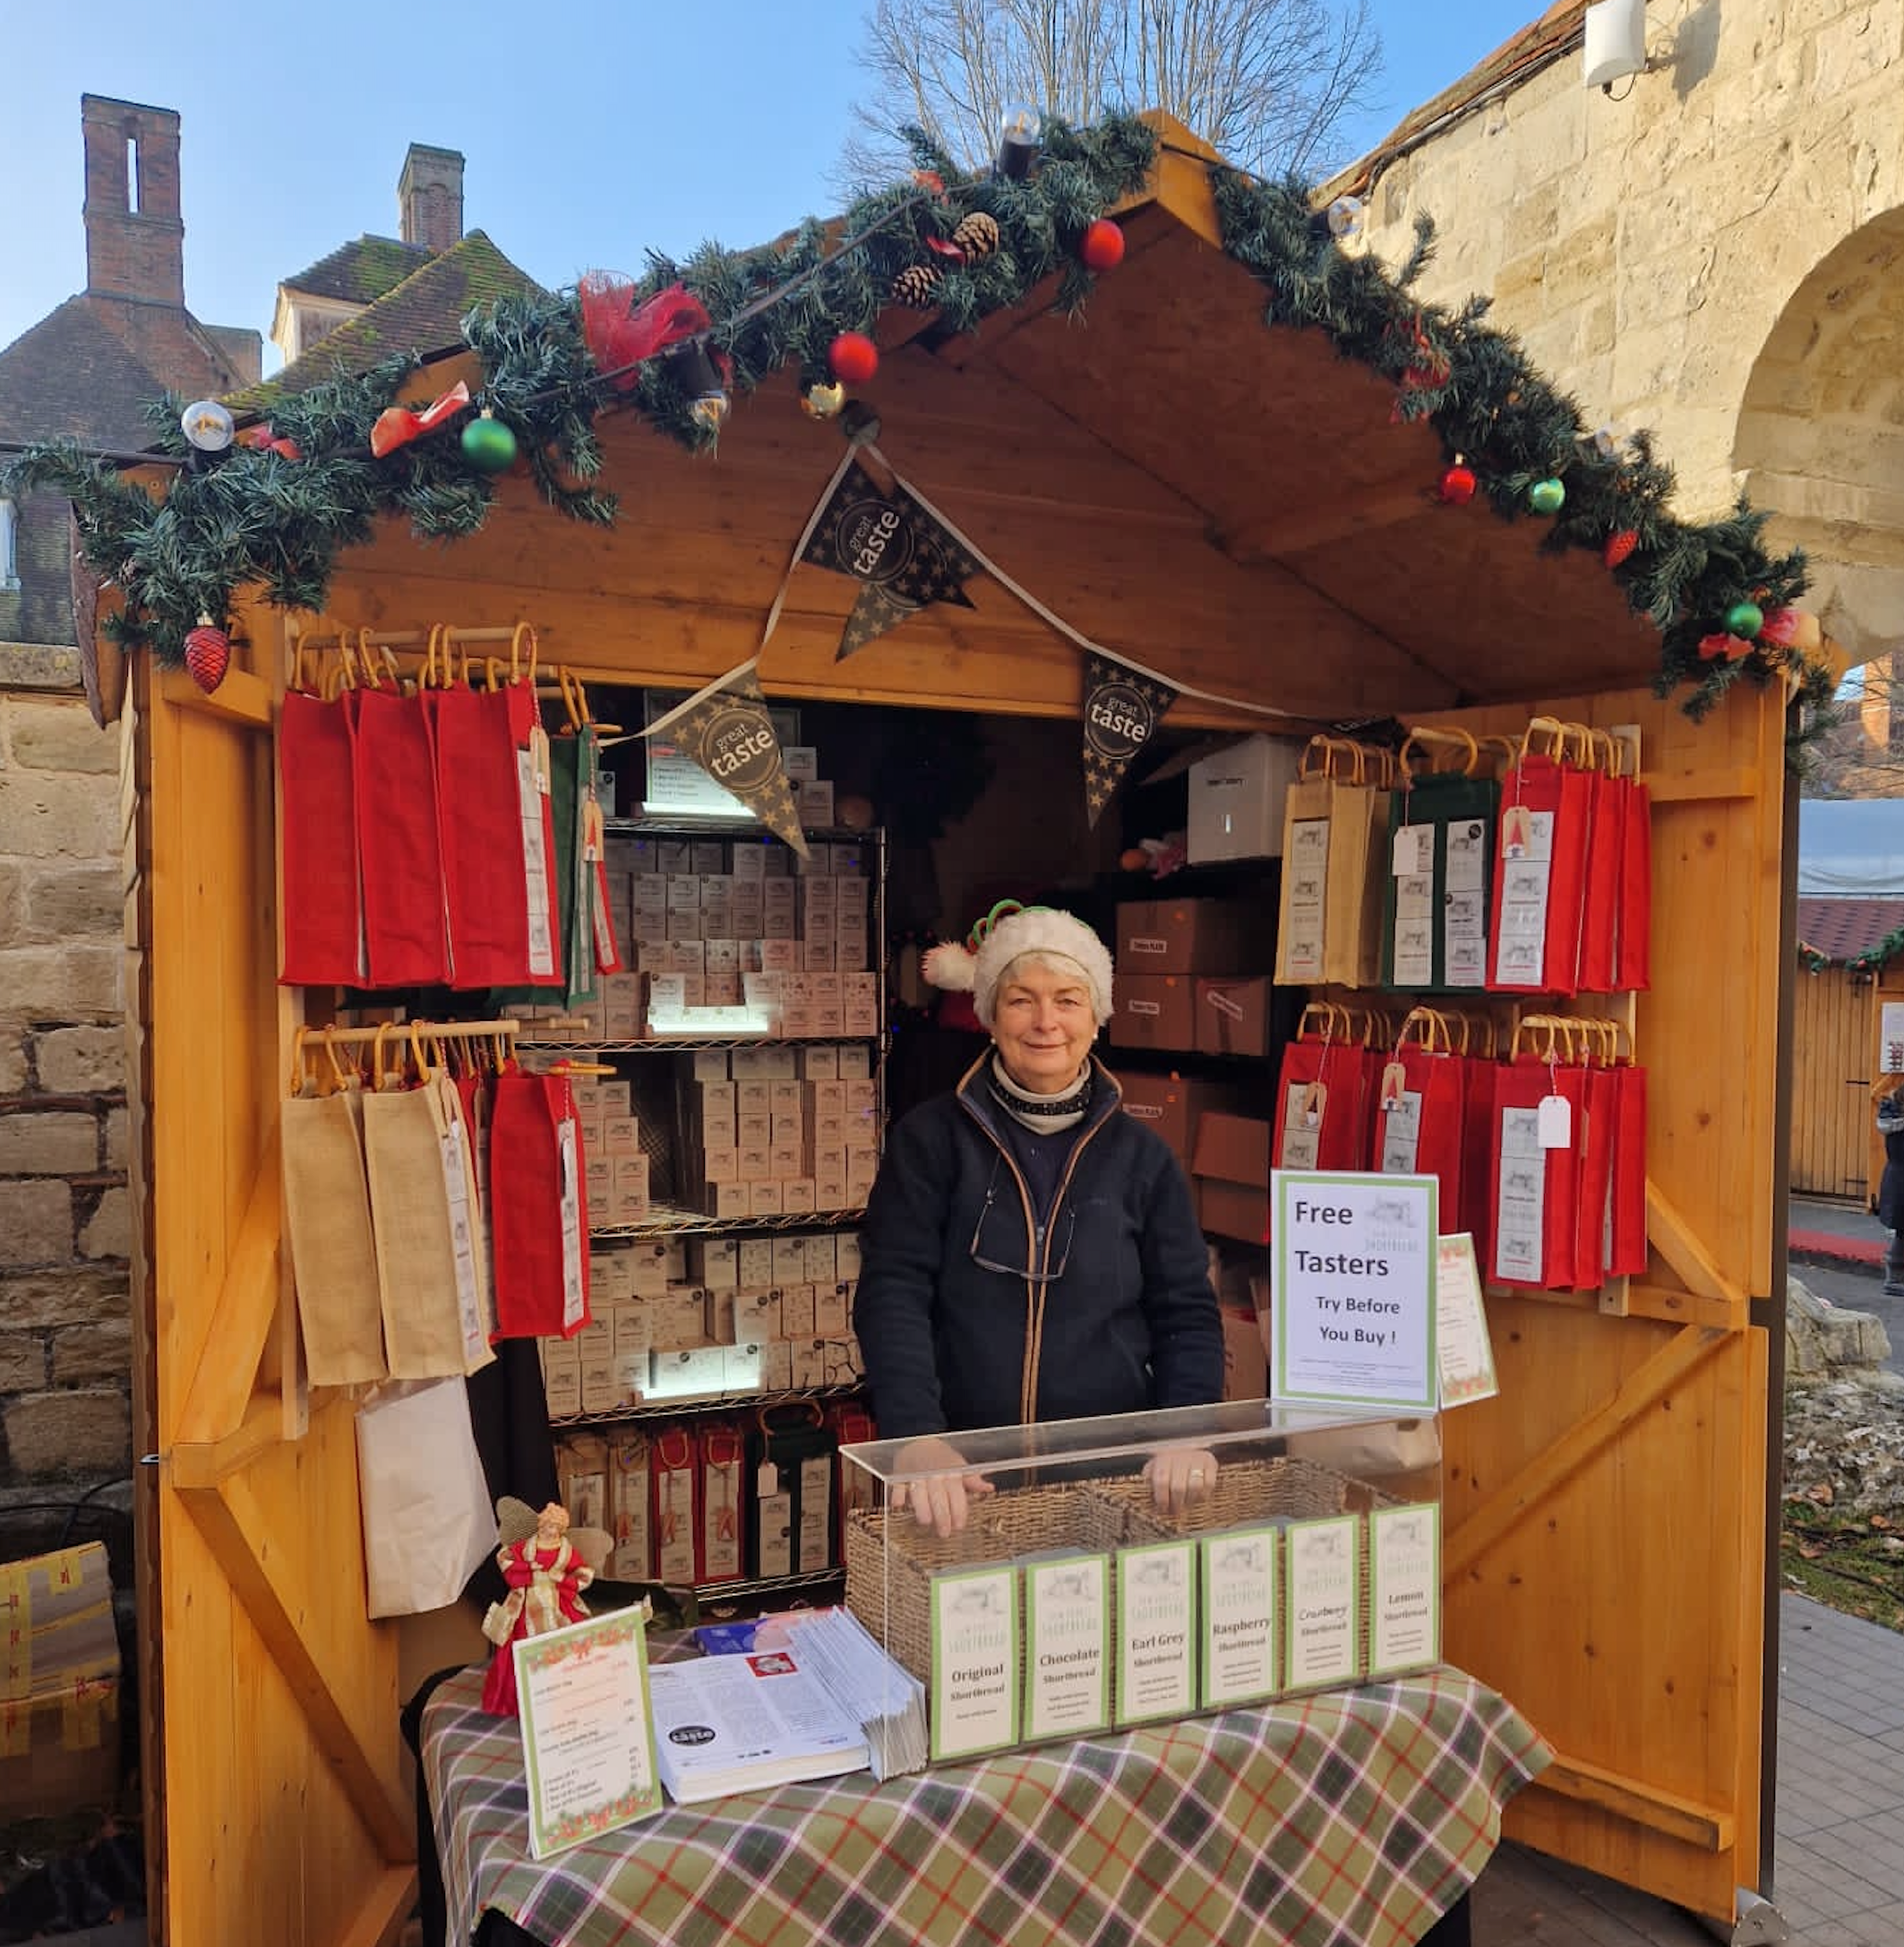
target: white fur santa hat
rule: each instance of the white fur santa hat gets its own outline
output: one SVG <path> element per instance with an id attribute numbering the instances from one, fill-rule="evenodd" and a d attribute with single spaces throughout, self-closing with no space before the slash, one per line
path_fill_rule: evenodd
<path id="1" fill-rule="evenodd" d="M 966 944 L 943 943 L 926 951 L 921 966 L 926 982 L 943 990 L 971 992 L 979 1021 L 989 1029 L 993 1020 L 993 998 L 1000 979 L 1013 962 L 1030 953 L 1054 956 L 1078 968 L 1091 993 L 1098 1025 L 1106 1025 L 1112 1012 L 1112 957 L 1093 929 L 1068 913 L 1048 907 L 1023 907 L 1014 901 L 1003 901 L 973 929 Z"/>

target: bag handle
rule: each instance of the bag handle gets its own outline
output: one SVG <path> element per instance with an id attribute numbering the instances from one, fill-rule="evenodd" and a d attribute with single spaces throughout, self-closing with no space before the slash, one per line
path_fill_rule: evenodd
<path id="1" fill-rule="evenodd" d="M 533 690 L 537 666 L 539 649 L 536 630 L 527 622 L 520 622 L 513 626 L 510 640 L 510 659 L 511 684 L 525 680 L 520 660 L 522 649 L 526 640 L 528 655 L 526 679 Z"/>
<path id="2" fill-rule="evenodd" d="M 1446 728 L 1414 726 L 1410 731 L 1395 760 L 1404 789 L 1413 780 L 1408 756 L 1412 746 L 1420 745 L 1428 753 L 1425 775 L 1437 775 L 1438 767 L 1436 751 L 1451 750 L 1462 752 L 1460 775 L 1471 778 L 1476 774 L 1480 750 L 1475 736 L 1460 726 Z"/>
<path id="3" fill-rule="evenodd" d="M 1531 719 L 1522 742 L 1522 757 L 1531 753 L 1548 756 L 1558 761 L 1565 761 L 1567 728 L 1558 719 L 1547 716 L 1537 716 Z M 1545 748 L 1537 749 L 1537 736 L 1544 741 Z"/>
<path id="4" fill-rule="evenodd" d="M 1404 1017 L 1394 1045 L 1397 1053 L 1411 1040 L 1427 1052 L 1445 1054 L 1454 1052 L 1448 1018 L 1437 1010 L 1424 1007 L 1415 1007 Z"/>
<path id="5" fill-rule="evenodd" d="M 1301 1039 L 1309 1034 L 1309 1016 L 1320 1013 L 1324 1018 L 1321 1038 L 1326 1044 L 1340 1037 L 1348 1038 L 1353 1031 L 1345 1008 L 1334 1002 L 1321 1001 L 1307 1003 L 1299 1019 L 1298 1038 Z"/>
<path id="6" fill-rule="evenodd" d="M 1501 770 L 1512 770 L 1520 765 L 1523 752 L 1524 739 L 1518 740 L 1509 734 L 1495 733 L 1482 736 L 1479 741 L 1482 750 L 1499 750 L 1502 758 Z"/>

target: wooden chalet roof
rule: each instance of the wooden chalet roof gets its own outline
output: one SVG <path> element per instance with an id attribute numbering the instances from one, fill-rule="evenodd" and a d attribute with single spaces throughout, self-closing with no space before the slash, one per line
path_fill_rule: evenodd
<path id="1" fill-rule="evenodd" d="M 1261 287 L 1222 249 L 1207 174 L 1183 131 L 1168 123 L 1152 192 L 1126 209 L 1127 261 L 1100 280 L 1079 322 L 1052 312 L 1050 287 L 965 336 L 939 335 L 930 317 L 894 310 L 881 319 L 882 367 L 864 394 L 881 416 L 880 452 L 1031 593 L 1088 637 L 1181 682 L 1312 720 L 1561 696 L 1648 683 L 1660 644 L 1590 552 L 1543 553 L 1548 523 L 1439 503 L 1440 441 L 1428 425 L 1392 423 L 1393 388 L 1316 331 L 1265 327 Z M 565 520 L 514 476 L 480 537 L 421 549 L 399 522 L 344 562 L 335 606 L 365 622 L 448 619 L 477 626 L 536 615 L 548 654 L 605 671 L 603 644 L 639 639 L 645 665 L 702 680 L 749 656 L 797 537 L 840 453 L 836 429 L 802 416 L 790 370 L 735 403 L 715 457 L 690 455 L 630 414 L 604 416 L 605 485 L 622 497 L 622 519 L 605 531 Z M 973 609 L 931 608 L 842 665 L 833 655 L 855 589 L 846 578 L 802 566 L 760 675 L 769 690 L 908 702 L 947 689 L 948 667 L 967 696 L 1011 698 L 1030 713 L 1076 709 L 1078 651 L 987 577 L 968 586 Z M 477 372 L 467 358 L 421 373 L 416 397 Z M 1186 699 L 1172 721 L 1237 723 Z"/>

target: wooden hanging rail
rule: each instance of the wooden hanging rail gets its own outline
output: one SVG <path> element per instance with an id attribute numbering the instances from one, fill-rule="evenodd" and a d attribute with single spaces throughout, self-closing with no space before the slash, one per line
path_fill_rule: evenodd
<path id="1" fill-rule="evenodd" d="M 409 630 L 347 631 L 353 646 L 402 648 L 427 646 L 429 630 Z M 520 625 L 443 630 L 440 637 L 451 643 L 510 642 L 517 637 Z M 336 649 L 342 645 L 342 633 L 334 639 L 321 639 L 316 636 L 304 636 L 295 623 L 289 625 L 289 638 L 294 648 L 300 645 L 313 653 Z"/>
<path id="2" fill-rule="evenodd" d="M 326 1041 L 338 1045 L 373 1044 L 380 1034 L 407 1039 L 412 1034 L 431 1039 L 500 1039 L 517 1036 L 522 1025 L 513 1017 L 492 1021 L 435 1023 L 423 1021 L 383 1024 L 367 1028 L 310 1027 L 308 1046 L 319 1050 Z"/>

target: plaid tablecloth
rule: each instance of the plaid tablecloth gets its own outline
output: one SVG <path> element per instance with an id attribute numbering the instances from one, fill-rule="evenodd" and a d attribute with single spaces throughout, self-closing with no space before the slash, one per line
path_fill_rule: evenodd
<path id="1" fill-rule="evenodd" d="M 527 1857 L 527 1800 L 517 1725 L 480 1711 L 481 1670 L 466 1671 L 439 1687 L 422 1716 L 422 1754 L 449 1901 L 450 1943 L 464 1947 L 485 1908 L 506 1915 L 549 1947 L 801 1947 L 991 1943 L 1005 1947 L 1201 1947 L 1201 1943 L 1286 1943 L 1291 1947 L 1409 1947 L 1467 1890 L 1497 1843 L 1501 1805 L 1550 1762 L 1539 1735 L 1500 1697 L 1465 1674 L 1444 1667 L 1414 1678 L 1033 1750 L 875 1784 L 867 1773 L 682 1808 L 537 1863 Z"/>

